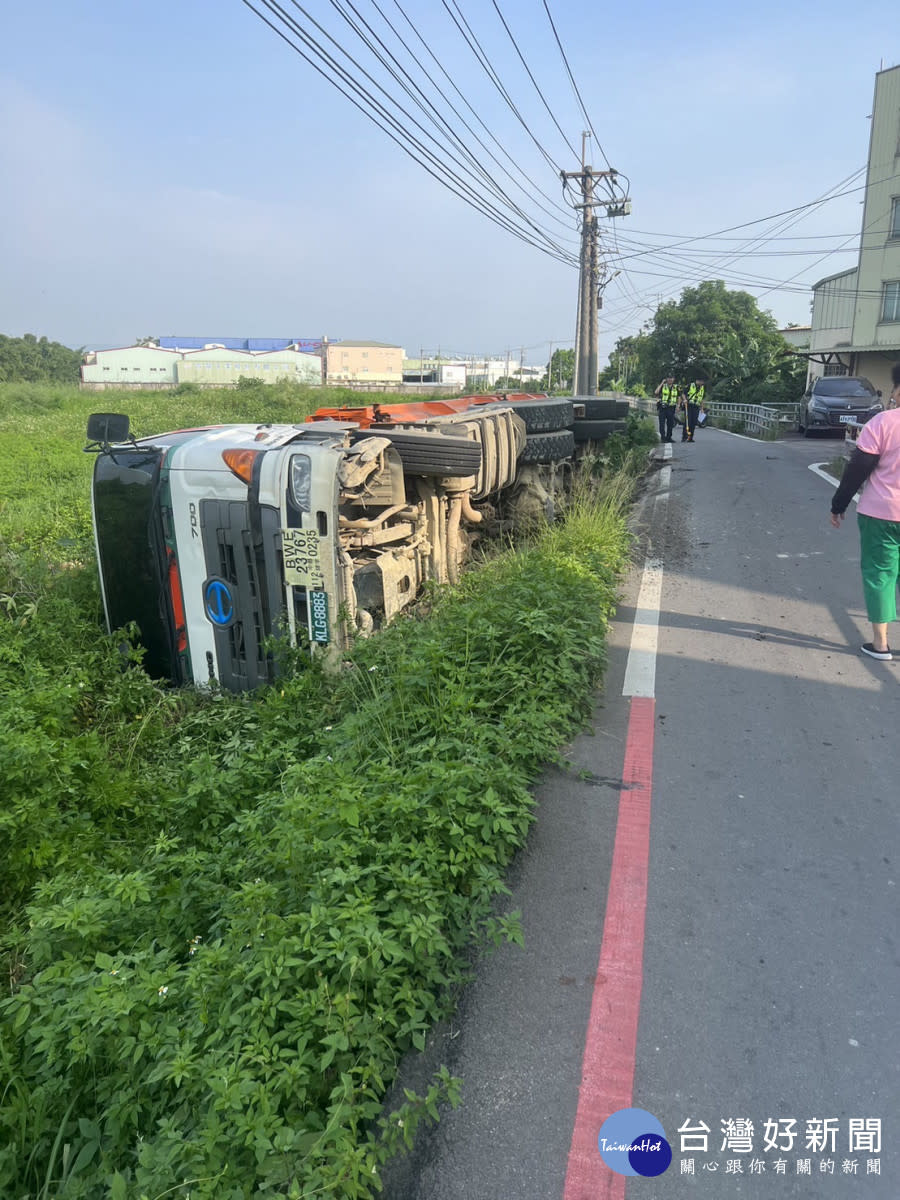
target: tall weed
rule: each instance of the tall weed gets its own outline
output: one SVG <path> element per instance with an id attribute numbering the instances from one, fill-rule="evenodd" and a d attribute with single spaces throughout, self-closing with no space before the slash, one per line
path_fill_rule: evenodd
<path id="1" fill-rule="evenodd" d="M 630 477 L 610 474 L 585 483 L 563 523 L 489 562 L 374 639 L 358 643 L 341 674 L 325 676 L 308 666 L 250 697 L 165 690 L 144 675 L 139 646 L 99 634 L 99 601 L 88 547 L 82 567 L 45 533 L 46 554 L 32 554 L 26 537 L 0 545 L 0 744 L 7 767 L 0 785 L 0 850 L 9 866 L 1 893 L 12 994 L 0 1007 L 0 1193 L 26 1199 L 160 1196 L 183 1184 L 196 1197 L 371 1196 L 401 1125 L 379 1123 L 383 1098 L 403 1051 L 419 1046 L 463 979 L 472 940 L 518 936 L 514 917 L 497 919 L 506 866 L 524 843 L 532 817 L 531 785 L 542 765 L 586 715 L 605 660 L 605 628 L 629 546 L 624 519 Z M 423 1096 L 411 1097 L 398 1118 L 409 1135 L 457 1085 L 443 1069 Z M 203 420 L 198 397 L 156 395 L 175 425 Z M 64 395 L 46 427 L 75 419 Z"/>
<path id="2" fill-rule="evenodd" d="M 193 713 L 162 712 L 132 755 L 128 780 L 160 798 L 160 820 L 154 834 L 145 808 L 130 815 L 134 831 L 110 862 L 96 852 L 40 882 L 18 943 L 24 977 L 2 1009 L 2 1043 L 12 1085 L 0 1109 L 0 1189 L 16 1183 L 18 1196 L 36 1196 L 60 1144 L 69 1147 L 71 1169 L 57 1195 L 92 1196 L 116 1179 L 123 1195 L 158 1194 L 178 1179 L 191 1179 L 194 1196 L 372 1195 L 392 1143 L 377 1131 L 382 1099 L 404 1049 L 419 1046 L 466 972 L 466 946 L 496 930 L 493 910 L 507 864 L 524 842 L 532 817 L 530 786 L 542 764 L 585 715 L 604 662 L 604 631 L 627 550 L 621 506 L 608 491 L 583 500 L 568 525 L 552 530 L 525 551 L 507 553 L 435 598 L 429 617 L 402 620 L 352 653 L 352 666 L 334 680 L 308 672 L 255 701 L 209 700 Z M 446 1076 L 431 1097 L 453 1091 Z"/>

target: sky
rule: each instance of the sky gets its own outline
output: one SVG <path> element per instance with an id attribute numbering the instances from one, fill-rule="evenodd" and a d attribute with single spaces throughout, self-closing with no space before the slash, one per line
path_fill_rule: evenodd
<path id="1" fill-rule="evenodd" d="M 587 0 L 283 0 L 282 8 L 347 71 L 344 87 L 364 86 L 394 120 L 395 141 L 369 119 L 373 101 L 357 95 L 357 107 L 241 0 L 46 0 L 4 7 L 0 88 L 0 334 L 33 334 L 85 348 L 130 344 L 140 337 L 165 335 L 362 338 L 402 345 L 408 355 L 495 355 L 539 365 L 555 347 L 572 347 L 576 320 L 578 215 L 558 173 L 580 169 L 583 130 L 592 129 L 585 160 L 598 169 L 614 168 L 632 203 L 631 216 L 599 219 L 607 276 L 600 322 L 601 366 L 620 336 L 639 332 L 661 302 L 710 277 L 751 292 L 780 324 L 809 324 L 812 282 L 855 264 L 875 73 L 900 61 L 887 1 L 759 3 L 731 8 L 705 0 L 686 6 L 636 1 L 608 7 Z M 397 75 L 427 106 L 425 115 L 373 54 L 384 45 Z M 280 31 L 288 30 L 261 0 L 251 1 Z M 366 46 L 341 13 L 371 30 Z M 487 204 L 502 226 L 472 206 Z M 447 178 L 469 203 L 434 178 Z"/>

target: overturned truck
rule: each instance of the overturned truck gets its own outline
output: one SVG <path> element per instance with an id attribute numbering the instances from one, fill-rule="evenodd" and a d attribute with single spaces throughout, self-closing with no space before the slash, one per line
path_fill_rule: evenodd
<path id="1" fill-rule="evenodd" d="M 271 682 L 276 675 L 279 641 L 337 655 L 355 635 L 371 633 L 409 605 L 427 581 L 455 582 L 482 523 L 505 522 L 509 528 L 554 513 L 566 491 L 575 455 L 575 408 L 571 400 L 532 396 L 477 396 L 438 402 L 319 410 L 302 424 L 211 426 L 134 439 L 126 416 L 94 413 L 88 424 L 89 450 L 97 451 L 92 492 L 94 531 L 106 620 L 110 631 L 136 623 L 145 652 L 145 667 L 158 678 L 241 691 Z"/>

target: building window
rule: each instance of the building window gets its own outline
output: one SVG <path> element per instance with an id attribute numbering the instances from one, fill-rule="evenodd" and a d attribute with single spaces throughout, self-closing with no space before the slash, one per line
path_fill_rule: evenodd
<path id="1" fill-rule="evenodd" d="M 889 234 L 890 238 L 900 239 L 900 197 L 897 197 L 892 200 L 892 207 L 891 222 Z"/>
<path id="2" fill-rule="evenodd" d="M 884 283 L 883 302 L 881 320 L 885 322 L 900 322 L 900 281 L 893 281 Z"/>
<path id="3" fill-rule="evenodd" d="M 362 352 L 361 357 L 365 359 L 369 357 L 368 352 Z"/>

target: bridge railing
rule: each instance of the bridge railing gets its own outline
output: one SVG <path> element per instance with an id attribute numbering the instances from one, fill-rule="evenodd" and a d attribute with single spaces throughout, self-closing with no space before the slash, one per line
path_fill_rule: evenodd
<path id="1" fill-rule="evenodd" d="M 800 404 L 795 402 L 763 405 L 709 401 L 706 406 L 711 422 L 720 427 L 766 439 L 776 438 L 782 433 L 797 429 L 800 412 Z M 631 401 L 638 410 L 648 416 L 656 416 L 656 400 L 644 397 Z"/>

